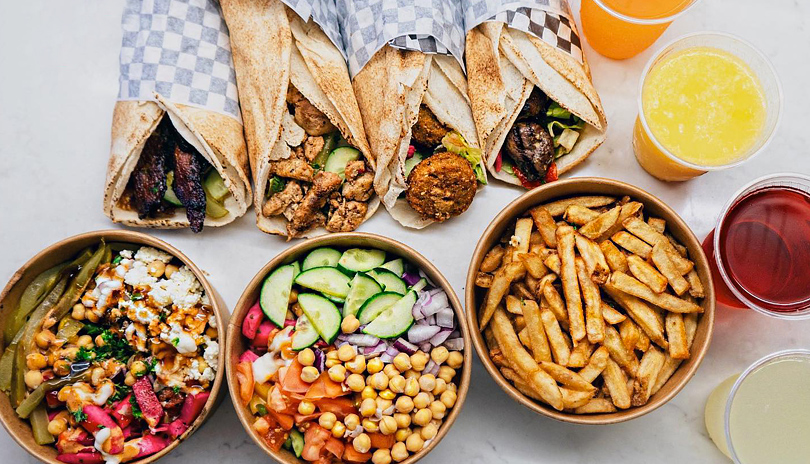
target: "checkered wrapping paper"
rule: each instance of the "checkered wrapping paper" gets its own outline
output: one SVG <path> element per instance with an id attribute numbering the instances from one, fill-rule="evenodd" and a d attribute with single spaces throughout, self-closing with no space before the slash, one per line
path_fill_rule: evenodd
<path id="1" fill-rule="evenodd" d="M 281 0 L 291 9 L 306 23 L 311 17 L 321 28 L 334 45 L 339 49 L 346 59 L 346 55 L 340 34 L 338 22 L 337 7 L 334 0 Z"/>
<path id="2" fill-rule="evenodd" d="M 380 48 L 387 44 L 397 48 L 421 51 L 430 54 L 448 54 L 454 56 L 463 67 L 464 38 L 463 15 L 460 3 L 456 0 L 337 0 L 338 15 L 344 46 L 346 51 L 350 74 L 353 78 Z"/>
<path id="3" fill-rule="evenodd" d="M 580 38 L 576 29 L 576 25 L 567 0 L 462 0 L 464 10 L 465 32 L 486 21 L 496 21 L 505 23 L 510 27 L 531 34 L 571 56 L 582 64 L 584 59 Z"/>
<path id="4" fill-rule="evenodd" d="M 228 30 L 217 3 L 213 0 L 127 0 L 122 19 L 123 36 L 120 57 L 119 100 L 135 100 L 154 101 L 156 92 L 174 103 L 198 107 L 227 115 L 241 122 L 235 73 L 231 54 Z"/>

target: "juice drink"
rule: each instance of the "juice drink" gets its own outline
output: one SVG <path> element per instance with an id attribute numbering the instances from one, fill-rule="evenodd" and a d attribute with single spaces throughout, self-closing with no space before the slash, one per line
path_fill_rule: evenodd
<path id="1" fill-rule="evenodd" d="M 583 30 L 588 41 L 595 50 L 604 56 L 615 59 L 626 59 L 634 56 L 650 46 L 666 29 L 674 18 L 695 2 L 691 0 L 582 0 L 580 12 Z"/>

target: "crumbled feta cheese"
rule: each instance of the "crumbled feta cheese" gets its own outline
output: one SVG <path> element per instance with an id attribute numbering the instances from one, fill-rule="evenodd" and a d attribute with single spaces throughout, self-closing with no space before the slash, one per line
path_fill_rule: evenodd
<path id="1" fill-rule="evenodd" d="M 519 246 L 521 241 L 519 237 L 515 235 L 511 236 L 509 243 L 511 247 L 517 247 Z"/>
<path id="2" fill-rule="evenodd" d="M 217 328 L 217 323 L 216 318 L 214 314 L 211 314 L 208 319 L 208 323 L 210 327 L 215 328 Z M 205 298 L 207 295 L 202 296 Z"/>
<path id="3" fill-rule="evenodd" d="M 153 285 L 158 280 L 148 273 L 147 265 L 140 261 L 135 261 L 130 269 L 126 273 L 124 277 L 124 282 L 128 285 L 135 287 L 144 287 Z"/>
<path id="4" fill-rule="evenodd" d="M 173 345 L 180 354 L 190 354 L 196 352 L 197 346 L 192 335 L 185 331 L 176 323 L 171 323 L 169 330 L 165 330 L 160 334 L 160 338 L 164 341 Z"/>
<path id="5" fill-rule="evenodd" d="M 135 255 L 135 259 L 144 263 L 148 264 L 156 260 L 160 261 L 164 263 L 169 263 L 173 257 L 169 254 L 151 247 L 144 246 L 139 249 Z"/>
<path id="6" fill-rule="evenodd" d="M 203 355 L 205 360 L 212 369 L 217 370 L 218 366 L 219 344 L 215 341 L 210 341 L 206 347 Z"/>
<path id="7" fill-rule="evenodd" d="M 170 279 L 159 282 L 158 286 L 165 289 L 175 306 L 182 309 L 188 309 L 200 303 L 202 298 L 202 287 L 193 272 L 187 267 L 183 266 L 172 274 Z"/>
<path id="8" fill-rule="evenodd" d="M 188 370 L 188 377 L 195 380 L 208 381 L 213 381 L 215 377 L 213 370 L 209 367 L 207 367 L 200 372 L 200 367 L 199 363 L 196 359 L 192 361 L 191 365 Z"/>
<path id="9" fill-rule="evenodd" d="M 201 303 L 204 305 L 210 305 L 210 300 L 207 294 L 203 294 L 202 298 L 201 299 Z"/>
<path id="10" fill-rule="evenodd" d="M 126 249 L 119 251 L 119 255 L 123 258 L 128 259 L 132 259 L 132 251 L 127 249 Z"/>
<path id="11" fill-rule="evenodd" d="M 161 280 L 154 284 L 151 288 L 148 294 L 153 300 L 156 304 L 162 307 L 169 306 L 173 301 L 171 295 L 167 289 L 166 280 Z"/>
<path id="12" fill-rule="evenodd" d="M 145 306 L 142 300 L 137 301 L 127 300 L 121 300 L 119 303 L 119 308 L 123 309 L 131 320 L 141 323 L 148 327 L 150 323 L 159 316 L 153 312 L 151 308 Z"/>

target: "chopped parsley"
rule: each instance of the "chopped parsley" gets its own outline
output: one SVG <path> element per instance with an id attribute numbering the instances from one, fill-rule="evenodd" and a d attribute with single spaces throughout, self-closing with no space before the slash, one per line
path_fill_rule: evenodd
<path id="1" fill-rule="evenodd" d="M 119 255 L 112 260 L 111 264 L 114 266 L 118 265 L 121 261 L 122 261 L 123 257 Z"/>
<path id="2" fill-rule="evenodd" d="M 131 406 L 133 418 L 137 419 L 141 419 L 143 418 L 143 414 L 139 407 L 139 406 L 134 395 L 132 396 L 131 396 L 129 401 Z"/>
<path id="3" fill-rule="evenodd" d="M 78 423 L 84 422 L 87 418 L 87 415 L 80 409 L 79 410 L 73 411 L 69 411 L 72 416 L 73 416 L 74 420 Z"/>
<path id="4" fill-rule="evenodd" d="M 131 391 L 131 387 L 124 384 L 115 384 L 115 393 L 109 398 L 108 403 L 109 404 L 117 403 L 127 396 Z"/>
<path id="5" fill-rule="evenodd" d="M 77 361 L 90 361 L 94 359 L 94 353 L 92 350 L 88 350 L 86 347 L 80 347 L 76 354 L 75 359 Z"/>
<path id="6" fill-rule="evenodd" d="M 274 176 L 270 181 L 269 186 L 269 190 L 273 193 L 277 193 L 282 191 L 286 187 L 286 182 L 282 178 L 278 176 Z"/>
<path id="7" fill-rule="evenodd" d="M 134 301 L 138 301 L 144 299 L 144 298 L 143 294 L 139 292 L 134 292 L 130 297 L 131 300 Z"/>
<path id="8" fill-rule="evenodd" d="M 111 331 L 95 324 L 88 323 L 82 329 L 89 335 L 95 337 L 100 336 L 104 342 L 103 346 L 96 345 L 93 349 L 80 348 L 77 354 L 77 360 L 81 361 L 115 359 L 122 362 L 126 362 L 135 352 L 128 342 Z"/>
<path id="9" fill-rule="evenodd" d="M 168 313 L 164 311 L 160 313 L 159 313 L 158 317 L 160 322 L 165 322 L 168 316 Z"/>
<path id="10" fill-rule="evenodd" d="M 175 347 L 178 346 L 179 342 L 180 341 L 178 337 L 171 339 L 172 346 L 173 344 Z"/>
<path id="11" fill-rule="evenodd" d="M 173 386 L 172 389 L 173 393 L 177 394 L 178 393 L 180 392 L 181 388 L 178 386 Z"/>

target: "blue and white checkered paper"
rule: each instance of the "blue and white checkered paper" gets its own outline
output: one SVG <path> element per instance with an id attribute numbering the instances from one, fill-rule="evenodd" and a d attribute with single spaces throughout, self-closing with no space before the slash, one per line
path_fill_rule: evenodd
<path id="1" fill-rule="evenodd" d="M 241 122 L 235 73 L 232 58 L 228 31 L 217 2 L 213 0 L 127 0 L 122 19 L 123 36 L 120 57 L 119 100 L 132 100 L 155 101 L 156 92 L 172 102 L 206 109 L 227 115 Z"/>
<path id="2" fill-rule="evenodd" d="M 294 11 L 306 24 L 310 17 L 318 24 L 327 36 L 343 55 L 345 59 L 346 55 L 340 33 L 338 22 L 337 7 L 334 0 L 283 0 L 281 1 Z"/>
<path id="3" fill-rule="evenodd" d="M 458 0 L 337 0 L 338 17 L 350 74 L 353 78 L 373 56 L 380 49 L 387 44 L 396 48 L 420 51 L 431 54 L 445 54 L 454 56 L 463 67 L 464 37 L 463 15 L 461 5 Z"/>
<path id="4" fill-rule="evenodd" d="M 579 35 L 576 29 L 576 25 L 567 0 L 461 0 L 464 12 L 465 31 L 469 31 L 483 22 L 488 21 L 496 21 L 505 23 L 510 27 L 533 35 L 569 55 L 581 63 L 585 62 Z"/>

